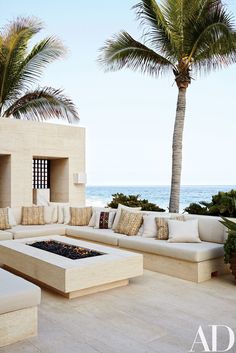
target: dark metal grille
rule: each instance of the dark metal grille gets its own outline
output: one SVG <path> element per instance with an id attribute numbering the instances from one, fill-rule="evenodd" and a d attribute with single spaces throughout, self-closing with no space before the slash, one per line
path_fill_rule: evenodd
<path id="1" fill-rule="evenodd" d="M 32 164 L 32 187 L 35 189 L 45 189 L 50 188 L 50 162 L 49 160 L 41 159 L 33 159 Z"/>

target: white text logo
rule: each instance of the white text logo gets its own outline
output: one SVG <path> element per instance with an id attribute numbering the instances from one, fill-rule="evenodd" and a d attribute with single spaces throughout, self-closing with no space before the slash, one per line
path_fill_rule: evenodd
<path id="1" fill-rule="evenodd" d="M 198 329 L 194 340 L 191 348 L 189 352 L 217 352 L 215 353 L 223 352 L 227 352 L 234 346 L 235 340 L 235 336 L 233 330 L 229 327 L 225 325 L 209 325 L 210 328 L 211 326 L 211 343 L 208 343 L 205 335 L 203 330 L 201 326 L 200 325 Z M 228 339 L 227 346 L 220 350 L 218 348 L 218 338 L 219 330 L 225 331 L 225 335 L 226 334 Z"/>

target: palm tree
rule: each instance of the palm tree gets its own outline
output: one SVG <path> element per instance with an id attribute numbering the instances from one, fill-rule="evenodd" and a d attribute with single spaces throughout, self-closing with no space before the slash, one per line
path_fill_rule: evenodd
<path id="1" fill-rule="evenodd" d="M 179 212 L 179 206 L 182 160 L 182 146 L 186 101 L 186 91 L 194 74 L 205 73 L 229 65 L 235 61 L 234 29 L 231 15 L 227 11 L 220 0 L 163 0 L 159 6 L 155 0 L 142 0 L 134 7 L 138 19 L 144 27 L 144 44 L 136 40 L 124 30 L 106 42 L 101 51 L 99 60 L 107 72 L 127 68 L 157 77 L 164 73 L 173 72 L 178 91 L 178 96 L 172 147 L 172 175 L 169 212 Z"/>
<path id="2" fill-rule="evenodd" d="M 62 94 L 62 90 L 49 87 L 37 88 L 32 87 L 40 78 L 44 68 L 50 63 L 56 59 L 60 58 L 65 52 L 63 45 L 54 37 L 48 37 L 35 44 L 31 50 L 29 50 L 29 42 L 42 28 L 41 24 L 38 20 L 31 18 L 18 18 L 3 29 L 0 33 L 0 117 L 11 117 L 19 119 L 30 119 L 40 121 L 57 117 L 71 122 L 79 118 L 77 111 L 72 101 Z"/>

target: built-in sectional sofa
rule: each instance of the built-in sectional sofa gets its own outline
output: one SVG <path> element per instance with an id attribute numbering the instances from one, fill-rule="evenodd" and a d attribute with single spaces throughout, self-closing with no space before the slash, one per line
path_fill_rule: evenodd
<path id="1" fill-rule="evenodd" d="M 227 235 L 225 228 L 219 221 L 220 217 L 189 215 L 185 215 L 185 220 L 194 219 L 198 219 L 198 226 L 201 243 L 170 243 L 166 240 L 158 240 L 153 237 L 144 237 L 139 235 L 133 236 L 128 236 L 116 233 L 111 229 L 97 229 L 87 226 L 73 226 L 66 224 L 60 224 L 56 223 L 41 225 L 21 225 L 21 207 L 12 209 L 13 211 L 17 225 L 6 231 L 0 231 L 0 240 L 42 236 L 49 235 L 64 235 L 96 242 L 118 247 L 143 254 L 144 260 L 144 268 L 153 271 L 159 272 L 187 280 L 197 282 L 201 282 L 209 279 L 214 275 L 219 275 L 226 272 L 228 268 L 224 265 L 223 256 L 224 252 L 223 245 Z M 145 212 L 145 214 L 161 217 L 169 217 L 166 214 L 155 212 Z"/>

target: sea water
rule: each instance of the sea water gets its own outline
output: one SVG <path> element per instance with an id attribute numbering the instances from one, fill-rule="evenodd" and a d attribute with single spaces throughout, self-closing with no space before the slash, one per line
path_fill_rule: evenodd
<path id="1" fill-rule="evenodd" d="M 165 209 L 168 210 L 169 199 L 170 193 L 170 186 L 86 186 L 86 204 L 94 206 L 106 206 L 112 199 L 112 194 L 121 193 L 128 195 L 140 195 L 141 199 L 146 199 L 150 202 L 152 202 Z M 181 186 L 180 207 L 181 212 L 192 202 L 211 201 L 212 196 L 216 194 L 220 191 L 229 191 L 232 189 L 236 189 L 236 185 L 219 185 L 209 186 L 204 185 L 204 186 Z"/>

